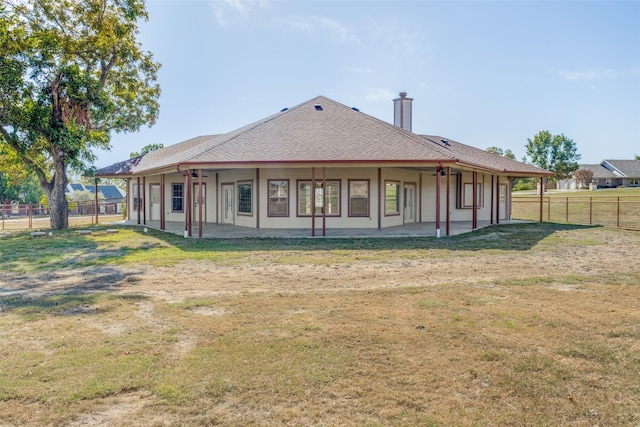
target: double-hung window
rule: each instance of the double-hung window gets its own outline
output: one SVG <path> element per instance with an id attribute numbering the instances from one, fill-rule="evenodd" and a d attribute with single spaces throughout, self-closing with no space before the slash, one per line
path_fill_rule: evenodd
<path id="1" fill-rule="evenodd" d="M 369 180 L 349 180 L 348 199 L 349 197 L 349 216 L 356 217 L 369 217 L 369 193 L 370 189 Z"/>
<path id="2" fill-rule="evenodd" d="M 252 181 L 242 181 L 238 183 L 238 215 L 252 215 Z"/>
<path id="3" fill-rule="evenodd" d="M 400 215 L 400 182 L 396 181 L 385 181 L 385 215 Z"/>
<path id="4" fill-rule="evenodd" d="M 173 183 L 172 186 L 172 212 L 184 212 L 184 184 L 180 183 Z"/>
<path id="5" fill-rule="evenodd" d="M 269 200 L 268 207 L 268 216 L 275 217 L 289 217 L 289 180 L 268 180 L 268 187 Z"/>

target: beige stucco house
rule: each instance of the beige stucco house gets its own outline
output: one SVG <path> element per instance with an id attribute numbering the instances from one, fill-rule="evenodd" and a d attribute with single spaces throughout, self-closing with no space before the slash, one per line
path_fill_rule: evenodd
<path id="1" fill-rule="evenodd" d="M 253 229 L 305 229 L 312 235 L 324 235 L 331 229 L 379 229 L 410 224 L 435 223 L 435 235 L 448 234 L 450 223 L 460 221 L 468 222 L 470 230 L 477 228 L 479 221 L 494 223 L 510 219 L 510 182 L 517 177 L 543 177 L 550 174 L 536 167 L 512 160 L 438 136 L 419 135 L 412 132 L 412 99 L 402 92 L 394 102 L 394 125 L 322 96 L 317 97 L 226 134 L 201 136 L 99 170 L 96 176 L 127 179 L 128 219 L 139 224 L 150 224 L 162 229 L 180 222 L 186 236 L 199 235 L 209 224 L 224 224 Z"/>

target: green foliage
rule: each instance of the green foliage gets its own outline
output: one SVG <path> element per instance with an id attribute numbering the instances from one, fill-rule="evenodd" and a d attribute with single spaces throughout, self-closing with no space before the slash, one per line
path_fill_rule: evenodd
<path id="1" fill-rule="evenodd" d="M 491 153 L 496 154 L 500 156 L 514 160 L 516 159 L 516 158 L 513 152 L 509 149 L 503 150 L 504 149 L 497 147 L 493 146 L 488 148 L 485 150 Z"/>
<path id="2" fill-rule="evenodd" d="M 541 168 L 549 171 L 553 173 L 552 180 L 556 181 L 569 178 L 579 167 L 578 161 L 582 157 L 577 152 L 577 148 L 575 142 L 562 134 L 558 135 L 553 135 L 548 131 L 541 131 L 535 135 L 533 140 L 529 139 L 526 148 L 526 154 L 529 158 L 531 163 Z"/>
<path id="3" fill-rule="evenodd" d="M 514 180 L 512 190 L 515 191 L 525 191 L 536 190 L 537 186 L 537 180 L 530 178 L 520 178 Z"/>
<path id="4" fill-rule="evenodd" d="M 158 112 L 159 87 L 155 82 L 159 64 L 154 61 L 151 54 L 142 50 L 136 39 L 139 19 L 148 19 L 143 0 L 44 0 L 36 2 L 9 2 L 0 13 L 0 120 L 0 148 L 8 152 L 30 171 L 35 173 L 51 205 L 52 229 L 65 228 L 68 224 L 66 202 L 63 195 L 69 169 L 83 173 L 95 159 L 93 148 L 108 149 L 111 132 L 132 132 L 155 122 Z"/>
<path id="5" fill-rule="evenodd" d="M 165 146 L 161 143 L 154 143 L 146 145 L 140 150 L 142 151 L 139 152 L 134 152 L 130 153 L 130 158 L 140 157 L 138 156 L 144 155 L 152 151 L 154 151 L 164 147 Z"/>

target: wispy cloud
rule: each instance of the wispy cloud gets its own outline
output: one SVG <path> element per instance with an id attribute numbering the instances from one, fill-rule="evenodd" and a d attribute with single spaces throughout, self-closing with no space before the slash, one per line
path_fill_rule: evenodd
<path id="1" fill-rule="evenodd" d="M 249 14 L 251 10 L 257 7 L 261 7 L 262 8 L 267 6 L 267 0 L 222 0 L 210 3 L 211 10 L 219 25 L 224 27 L 228 25 L 230 19 L 236 18 L 239 16 L 245 16 Z"/>
<path id="2" fill-rule="evenodd" d="M 357 41 L 357 38 L 353 31 L 352 31 L 337 20 L 320 16 L 290 16 L 283 19 L 283 23 L 291 28 L 312 34 L 319 33 L 328 33 L 333 40 L 342 42 L 353 41 Z"/>
<path id="3" fill-rule="evenodd" d="M 396 93 L 390 90 L 383 88 L 371 88 L 366 95 L 366 99 L 370 101 L 377 102 L 383 101 L 387 102 L 395 97 L 396 97 Z"/>
<path id="4" fill-rule="evenodd" d="M 375 74 L 377 71 L 374 69 L 369 68 L 359 67 L 346 66 L 345 69 L 348 71 L 359 74 Z"/>
<path id="5" fill-rule="evenodd" d="M 567 80 L 574 81 L 585 81 L 604 80 L 616 78 L 620 76 L 622 73 L 613 69 L 601 69 L 599 70 L 569 71 L 565 70 L 561 70 L 557 71 L 560 76 Z"/>

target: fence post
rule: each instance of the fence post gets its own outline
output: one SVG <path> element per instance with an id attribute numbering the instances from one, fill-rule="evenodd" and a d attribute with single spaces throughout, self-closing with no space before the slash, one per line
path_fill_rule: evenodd
<path id="1" fill-rule="evenodd" d="M 29 229 L 32 229 L 32 205 L 30 204 L 28 204 L 28 217 Z"/>
<path id="2" fill-rule="evenodd" d="M 568 223 L 569 221 L 569 197 L 566 197 L 566 207 L 565 212 L 566 210 L 566 215 L 565 222 Z"/>
<path id="3" fill-rule="evenodd" d="M 589 225 L 592 225 L 592 213 L 593 197 L 590 197 L 589 206 Z"/>
<path id="4" fill-rule="evenodd" d="M 619 228 L 620 226 L 620 196 L 618 196 L 617 199 L 617 223 L 616 227 Z"/>
<path id="5" fill-rule="evenodd" d="M 547 197 L 547 216 L 548 217 L 547 220 L 549 222 L 551 222 L 550 214 L 551 208 L 551 198 L 549 197 Z"/>

